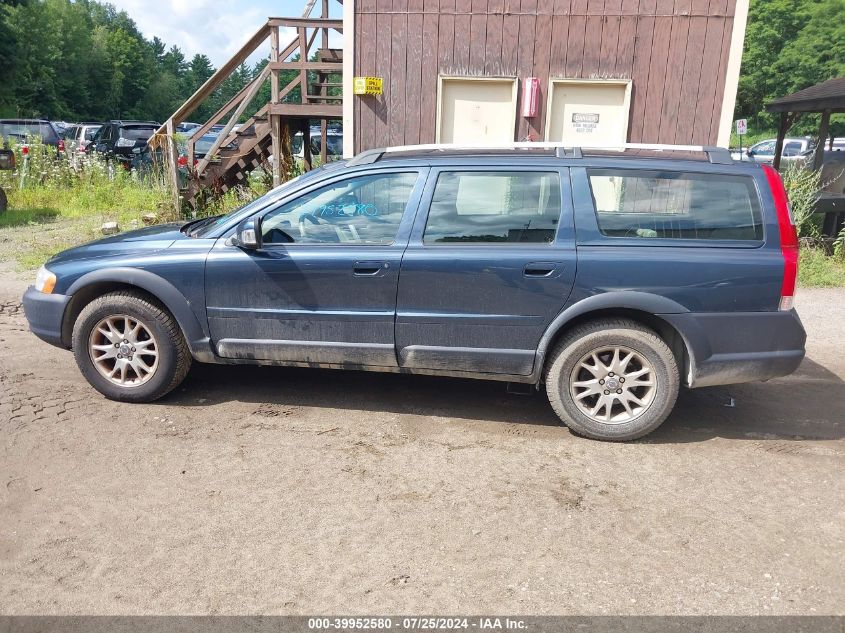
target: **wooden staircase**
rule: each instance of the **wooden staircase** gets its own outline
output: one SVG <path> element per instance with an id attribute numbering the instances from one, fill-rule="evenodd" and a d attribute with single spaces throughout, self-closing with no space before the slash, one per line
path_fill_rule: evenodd
<path id="1" fill-rule="evenodd" d="M 252 170 L 272 164 L 274 186 L 281 183 L 291 166 L 289 140 L 292 133 L 303 131 L 305 169 L 311 169 L 310 134 L 312 121 L 321 121 L 322 161 L 326 161 L 328 121 L 342 119 L 342 96 L 329 94 L 330 90 L 342 86 L 342 50 L 329 47 L 329 31 L 342 31 L 342 20 L 328 18 L 328 0 L 322 0 L 321 16 L 308 17 L 316 3 L 312 0 L 306 7 L 305 16 L 298 18 L 270 18 L 253 37 L 176 111 L 149 141 L 151 148 L 160 150 L 169 173 L 177 212 L 183 200 L 196 212 L 197 195 L 205 189 L 220 193 L 245 182 Z M 187 142 L 187 167 L 189 174 L 185 185 L 180 191 L 176 144 L 174 132 L 177 125 L 187 119 L 268 37 L 270 41 L 270 60 L 264 70 L 198 129 Z M 206 156 L 194 161 L 195 141 L 227 118 L 227 122 Z M 269 80 L 271 99 L 236 129 L 236 125 L 245 115 L 260 87 Z M 279 46 L 280 28 L 296 29 L 296 36 L 284 49 Z M 283 86 L 279 86 L 279 73 L 285 70 L 297 70 L 295 78 Z M 311 55 L 318 33 L 322 38 L 314 60 Z M 291 98 L 296 86 L 300 87 L 298 101 Z M 309 82 L 309 73 L 316 74 L 317 81 Z"/>

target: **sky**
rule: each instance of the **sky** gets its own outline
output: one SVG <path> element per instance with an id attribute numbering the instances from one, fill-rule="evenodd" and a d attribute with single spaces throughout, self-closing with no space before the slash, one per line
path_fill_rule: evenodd
<path id="1" fill-rule="evenodd" d="M 301 16 L 306 0 L 106 0 L 120 10 L 125 10 L 148 40 L 157 36 L 169 46 L 178 45 L 188 60 L 197 53 L 207 54 L 216 68 L 230 58 L 269 17 Z M 264 56 L 269 55 L 269 43 L 266 49 L 250 58 L 251 63 Z M 293 38 L 293 33 L 287 36 L 283 32 L 282 43 Z M 316 7 L 313 15 L 317 15 L 320 9 Z"/>

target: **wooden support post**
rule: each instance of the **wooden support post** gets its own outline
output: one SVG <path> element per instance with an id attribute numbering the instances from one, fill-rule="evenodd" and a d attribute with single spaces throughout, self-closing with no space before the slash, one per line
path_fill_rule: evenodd
<path id="1" fill-rule="evenodd" d="M 305 171 L 310 171 L 313 167 L 313 161 L 311 148 L 310 121 L 307 119 L 303 119 L 302 131 L 303 137 L 303 145 L 304 167 Z"/>
<path id="2" fill-rule="evenodd" d="M 321 151 L 320 153 L 321 165 L 325 165 L 328 161 L 327 160 L 327 129 L 328 125 L 327 123 L 327 119 L 323 118 L 321 120 Z"/>
<path id="3" fill-rule="evenodd" d="M 827 135 L 828 136 L 831 111 L 829 110 L 824 110 L 821 115 L 821 119 L 819 131 L 819 140 L 814 154 L 812 167 L 815 172 L 822 167 L 824 155 L 824 147 Z"/>
<path id="4" fill-rule="evenodd" d="M 789 113 L 783 112 L 781 114 L 774 155 L 773 164 L 774 169 L 779 170 L 781 161 L 781 156 L 783 149 L 785 136 L 790 126 L 790 120 Z"/>
<path id="5" fill-rule="evenodd" d="M 283 173 L 287 174 L 291 171 L 293 164 L 293 158 L 291 154 L 290 135 L 290 127 L 288 123 L 283 121 L 281 117 L 279 117 L 281 146 L 281 155 L 280 162 L 282 165 Z"/>
<path id="6" fill-rule="evenodd" d="M 300 49 L 300 62 L 308 63 L 308 44 L 305 27 L 298 28 Z M 300 68 L 300 79 L 301 103 L 305 104 L 308 103 L 308 86 L 307 71 L 304 66 Z"/>
<path id="7" fill-rule="evenodd" d="M 181 207 L 179 193 L 178 160 L 176 144 L 174 136 L 175 130 L 174 120 L 171 116 L 166 122 L 167 138 L 167 142 L 168 170 L 170 178 L 174 210 L 178 218 L 181 214 Z M 192 217 L 196 217 L 196 209 L 194 208 L 192 212 Z"/>
<path id="8" fill-rule="evenodd" d="M 272 148 L 272 169 L 273 187 L 281 185 L 281 176 L 283 172 L 282 159 L 282 147 L 283 141 L 281 133 L 281 119 L 279 115 L 270 114 L 270 129 Z M 271 27 L 271 43 L 270 62 L 279 62 L 279 27 Z M 279 102 L 279 72 L 276 68 L 271 71 L 271 103 L 275 104 Z"/>
<path id="9" fill-rule="evenodd" d="M 329 18 L 329 0 L 322 0 L 321 15 L 322 18 Z M 323 28 L 321 37 L 321 48 L 325 49 L 328 48 L 328 29 Z"/>

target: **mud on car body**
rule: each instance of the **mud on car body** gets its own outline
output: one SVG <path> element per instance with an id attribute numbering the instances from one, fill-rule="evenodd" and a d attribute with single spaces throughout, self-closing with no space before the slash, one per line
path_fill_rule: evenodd
<path id="1" fill-rule="evenodd" d="M 318 367 L 454 376 L 521 383 L 545 390 L 556 413 L 574 432 L 602 440 L 629 440 L 648 434 L 670 415 L 680 386 L 695 387 L 767 379 L 792 373 L 804 356 L 805 333 L 792 306 L 797 264 L 797 238 L 779 175 L 769 167 L 731 161 L 725 150 L 638 149 L 636 153 L 569 150 L 557 147 L 517 145 L 500 149 L 416 147 L 370 151 L 310 172 L 226 216 L 142 229 L 65 251 L 47 262 L 23 300 L 32 331 L 49 343 L 72 350 L 81 371 L 97 390 L 116 401 L 145 402 L 164 396 L 183 379 L 192 361 Z"/>

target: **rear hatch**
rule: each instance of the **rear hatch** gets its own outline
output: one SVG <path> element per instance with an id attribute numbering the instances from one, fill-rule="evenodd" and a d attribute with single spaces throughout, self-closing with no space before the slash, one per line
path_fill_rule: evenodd
<path id="1" fill-rule="evenodd" d="M 114 152 L 128 157 L 132 156 L 132 149 L 145 146 L 148 140 L 156 130 L 158 126 L 150 124 L 139 124 L 135 125 L 125 125 L 120 128 L 120 135 L 115 144 Z"/>

